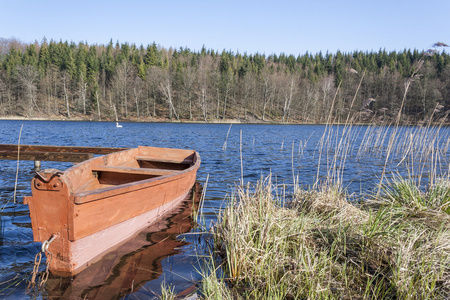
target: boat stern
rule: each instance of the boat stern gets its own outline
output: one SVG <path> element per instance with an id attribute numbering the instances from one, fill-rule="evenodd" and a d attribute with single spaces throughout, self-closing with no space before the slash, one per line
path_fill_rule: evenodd
<path id="1" fill-rule="evenodd" d="M 31 187 L 32 195 L 24 198 L 24 204 L 28 204 L 32 226 L 34 242 L 47 242 L 48 246 L 46 253 L 47 257 L 51 252 L 52 258 L 50 263 L 53 270 L 61 270 L 62 273 L 70 272 L 73 267 L 70 263 L 70 251 L 69 234 L 70 220 L 69 216 L 72 210 L 70 198 L 72 198 L 68 187 L 64 179 L 63 173 L 55 169 L 46 169 L 36 174 L 32 181 Z"/>

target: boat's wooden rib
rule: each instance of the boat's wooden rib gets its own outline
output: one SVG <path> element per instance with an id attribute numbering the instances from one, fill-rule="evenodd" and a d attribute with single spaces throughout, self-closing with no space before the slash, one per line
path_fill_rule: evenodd
<path id="1" fill-rule="evenodd" d="M 93 172 L 108 172 L 126 174 L 140 174 L 144 175 L 161 176 L 173 174 L 180 171 L 172 170 L 168 170 L 153 168 L 136 168 L 132 167 L 114 166 L 97 166 L 92 169 Z"/>
<path id="2" fill-rule="evenodd" d="M 24 202 L 29 204 L 34 240 L 44 242 L 55 236 L 54 240 L 48 248 L 54 255 L 49 268 L 55 273 L 75 274 L 89 264 L 91 260 L 97 258 L 120 241 L 126 239 L 150 224 L 156 219 L 174 208 L 186 195 L 195 182 L 197 170 L 200 164 L 200 158 L 197 152 L 190 150 L 148 147 L 140 147 L 89 159 L 62 172 L 55 170 L 45 170 L 37 174 L 32 182 L 32 197 L 27 197 Z"/>

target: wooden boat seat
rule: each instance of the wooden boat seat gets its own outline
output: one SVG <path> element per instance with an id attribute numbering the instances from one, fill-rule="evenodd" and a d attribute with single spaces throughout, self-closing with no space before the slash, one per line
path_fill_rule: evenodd
<path id="1" fill-rule="evenodd" d="M 136 156 L 135 160 L 140 161 L 156 162 L 167 163 L 178 164 L 191 165 L 193 162 L 192 158 L 182 158 L 168 159 L 154 158 L 146 156 Z"/>
<path id="2" fill-rule="evenodd" d="M 92 168 L 92 172 L 110 172 L 126 174 L 152 175 L 153 176 L 162 176 L 172 174 L 180 171 L 172 170 L 168 170 L 152 168 L 135 168 L 131 167 L 113 166 L 96 166 Z"/>

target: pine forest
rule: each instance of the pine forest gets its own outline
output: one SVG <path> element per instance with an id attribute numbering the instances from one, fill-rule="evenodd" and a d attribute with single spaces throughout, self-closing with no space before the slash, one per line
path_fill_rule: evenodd
<path id="1" fill-rule="evenodd" d="M 335 123 L 346 122 L 351 118 L 354 122 L 388 124 L 399 116 L 401 124 L 418 124 L 426 122 L 448 122 L 450 109 L 450 57 L 437 42 L 427 51 L 405 49 L 401 51 L 344 52 L 289 55 L 235 53 L 227 50 L 219 51 L 204 48 L 196 52 L 187 48 L 167 49 L 154 43 L 146 46 L 115 42 L 104 45 L 46 40 L 29 44 L 13 39 L 0 38 L 0 117 L 42 118 L 49 119 L 145 121 L 239 122 L 256 123 L 272 122 L 281 123 Z"/>

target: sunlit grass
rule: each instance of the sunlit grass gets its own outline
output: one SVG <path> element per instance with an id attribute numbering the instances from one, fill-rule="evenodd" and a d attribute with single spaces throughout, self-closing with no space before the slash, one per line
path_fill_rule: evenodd
<path id="1" fill-rule="evenodd" d="M 293 198 L 284 206 L 286 199 L 280 199 L 273 191 L 274 187 L 269 178 L 253 187 L 240 188 L 231 198 L 229 206 L 220 215 L 214 236 L 216 254 L 223 258 L 223 268 L 227 276 L 226 280 L 215 276 L 214 270 L 210 270 L 204 281 L 205 295 L 215 295 L 223 293 L 245 299 L 378 299 L 384 298 L 399 299 L 413 299 L 448 298 L 450 294 L 450 223 L 444 204 L 449 184 L 442 181 L 427 191 L 413 190 L 411 186 L 395 181 L 385 184 L 383 195 L 360 206 L 348 201 L 348 197 L 342 189 L 334 186 L 324 187 L 320 190 L 306 190 L 298 189 Z M 402 204 L 394 199 L 402 198 Z"/>
<path id="2" fill-rule="evenodd" d="M 174 286 L 169 284 L 168 284 L 164 281 L 161 285 L 161 294 L 158 298 L 161 300 L 175 300 L 176 298 L 176 294 L 174 290 Z"/>

